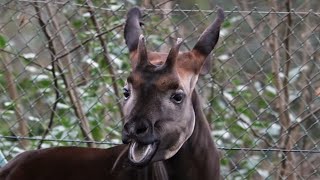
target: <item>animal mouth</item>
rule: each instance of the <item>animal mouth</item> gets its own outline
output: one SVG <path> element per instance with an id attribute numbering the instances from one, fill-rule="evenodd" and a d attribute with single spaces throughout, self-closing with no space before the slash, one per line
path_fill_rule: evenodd
<path id="1" fill-rule="evenodd" d="M 130 145 L 128 157 L 131 162 L 135 165 L 139 166 L 143 166 L 149 163 L 153 157 L 158 147 L 158 143 L 156 142 L 154 142 L 150 144 L 142 144 L 135 141 L 134 141 L 130 143 Z"/>

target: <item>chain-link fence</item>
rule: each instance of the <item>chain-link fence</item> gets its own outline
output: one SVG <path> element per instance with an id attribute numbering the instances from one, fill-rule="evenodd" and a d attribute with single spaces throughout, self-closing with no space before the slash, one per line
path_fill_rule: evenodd
<path id="1" fill-rule="evenodd" d="M 99 147 L 104 148 L 121 143 L 122 95 L 122 87 L 129 71 L 128 53 L 123 36 L 123 26 L 127 10 L 135 4 L 145 5 L 144 29 L 149 49 L 166 51 L 179 36 L 185 38 L 183 49 L 188 50 L 192 48 L 199 35 L 215 18 L 215 10 L 206 10 L 195 5 L 177 5 L 172 1 L 160 1 L 156 4 L 151 1 L 135 2 L 101 1 L 74 1 L 52 0 L 41 1 L 23 0 L 1 0 L 0 8 L 0 150 L 8 160 L 26 150 L 66 145 Z M 250 8 L 256 4 L 238 1 L 239 8 L 228 1 L 219 4 L 225 9 L 226 19 L 221 30 L 220 40 L 213 54 L 213 69 L 211 73 L 201 78 L 198 88 L 203 97 L 206 116 L 213 128 L 212 135 L 221 152 L 222 176 L 227 179 L 320 179 L 320 150 L 319 146 L 320 134 L 319 118 L 320 112 L 320 60 L 320 12 L 310 10 L 319 8 L 317 1 L 292 2 L 288 1 L 266 1 L 263 8 Z"/>

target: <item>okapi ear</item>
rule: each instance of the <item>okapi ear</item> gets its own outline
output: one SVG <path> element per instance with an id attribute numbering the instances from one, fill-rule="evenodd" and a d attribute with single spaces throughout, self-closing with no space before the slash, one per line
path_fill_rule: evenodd
<path id="1" fill-rule="evenodd" d="M 196 57 L 200 59 L 200 67 L 198 68 L 201 68 L 207 59 L 206 59 L 211 52 L 214 48 L 219 38 L 219 34 L 221 25 L 224 19 L 224 14 L 223 10 L 219 7 L 218 6 L 217 15 L 217 16 L 214 22 L 208 27 L 206 29 L 202 34 L 192 50 L 192 52 Z"/>
<path id="2" fill-rule="evenodd" d="M 200 71 L 200 75 L 205 75 L 209 73 L 210 73 L 212 64 L 212 60 L 211 62 L 212 59 L 210 55 L 208 55 L 204 61 L 203 65 L 202 66 Z"/>
<path id="3" fill-rule="evenodd" d="M 127 14 L 126 25 L 125 23 L 124 33 L 125 41 L 128 47 L 130 54 L 136 51 L 138 47 L 139 39 L 140 35 L 142 34 L 142 30 L 140 25 L 141 23 L 142 14 L 141 10 L 137 7 L 133 7 L 135 8 L 130 9 Z"/>

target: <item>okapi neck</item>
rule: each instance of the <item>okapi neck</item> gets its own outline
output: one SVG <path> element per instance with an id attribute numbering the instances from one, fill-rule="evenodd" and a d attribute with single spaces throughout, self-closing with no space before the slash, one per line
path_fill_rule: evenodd
<path id="1" fill-rule="evenodd" d="M 203 113 L 202 108 L 199 97 L 195 89 L 192 96 L 192 100 L 196 118 L 195 127 L 194 131 L 190 138 L 186 142 L 177 153 L 177 154 L 170 159 L 166 163 L 169 168 L 169 176 L 172 174 L 182 175 L 184 177 L 169 177 L 175 179 L 184 179 L 188 180 L 194 179 L 209 180 L 216 179 L 220 176 L 219 161 L 219 155 L 217 149 L 214 144 L 211 135 L 210 129 L 207 121 Z"/>

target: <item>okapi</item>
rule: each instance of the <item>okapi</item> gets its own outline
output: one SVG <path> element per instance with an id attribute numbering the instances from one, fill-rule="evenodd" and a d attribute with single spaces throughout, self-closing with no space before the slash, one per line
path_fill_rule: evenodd
<path id="1" fill-rule="evenodd" d="M 129 49 L 132 71 L 127 79 L 127 83 L 124 89 L 124 99 L 123 108 L 125 117 L 123 123 L 122 138 L 124 144 L 107 149 L 72 147 L 57 147 L 25 152 L 12 159 L 0 172 L 0 180 L 55 180 L 59 179 L 72 180 L 105 180 L 109 179 L 116 180 L 215 180 L 220 179 L 219 155 L 210 134 L 210 129 L 201 107 L 200 100 L 195 88 L 198 77 L 201 72 L 207 71 L 206 61 L 208 56 L 218 41 L 220 28 L 224 18 L 223 10 L 218 8 L 216 20 L 202 34 L 192 50 L 180 53 L 179 49 L 183 41 L 179 38 L 168 53 L 151 52 L 147 51 L 145 40 L 140 26 L 142 14 L 139 8 L 132 8 L 128 13 L 124 33 L 126 43 Z"/>

